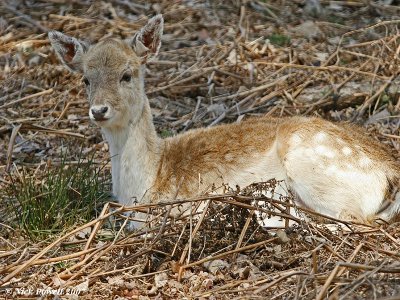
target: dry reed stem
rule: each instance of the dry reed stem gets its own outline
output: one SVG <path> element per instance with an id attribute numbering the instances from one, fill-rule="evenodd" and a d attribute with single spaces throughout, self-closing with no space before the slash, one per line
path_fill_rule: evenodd
<path id="1" fill-rule="evenodd" d="M 73 253 L 57 257 L 52 258 L 40 259 L 35 260 L 31 265 L 32 266 L 36 266 L 45 264 L 49 264 L 70 260 L 75 259 L 80 257 L 80 256 L 88 254 L 94 251 L 95 249 L 91 248 L 93 249 L 87 249 Z M 1 274 L 16 270 L 19 266 L 12 266 L 12 267 L 5 269 L 0 270 L 0 274 Z"/>
<path id="2" fill-rule="evenodd" d="M 104 219 L 120 211 L 122 209 L 118 209 L 113 212 L 107 214 L 90 222 L 79 227 L 71 231 L 59 238 L 55 241 L 49 245 L 45 247 L 45 248 L 25 262 L 20 266 L 2 279 L 1 278 L 0 285 L 0 286 L 4 286 L 10 279 L 14 277 L 21 272 L 22 272 L 35 263 L 35 261 L 39 259 L 46 253 L 51 249 L 62 241 L 76 233 L 82 230 L 95 224 L 100 220 L 98 219 Z"/>
<path id="3" fill-rule="evenodd" d="M 96 234 L 100 228 L 102 221 L 98 220 L 98 221 L 94 226 L 90 235 L 84 248 L 84 250 L 88 250 L 90 246 L 91 243 L 95 237 Z M 100 218 L 104 216 L 109 210 L 109 203 L 106 203 L 103 207 L 103 208 L 99 216 Z M 80 258 L 83 259 L 84 259 L 84 257 Z"/>
<path id="4" fill-rule="evenodd" d="M 14 127 L 13 128 L 8 147 L 7 154 L 7 161 L 5 169 L 6 172 L 8 173 L 10 170 L 12 159 L 12 154 L 15 142 L 18 132 L 21 127 L 21 124 L 18 125 Z"/>
<path id="5" fill-rule="evenodd" d="M 181 266 L 180 267 L 178 273 L 178 280 L 180 280 L 185 269 L 202 264 L 206 262 L 214 260 L 225 257 L 231 254 L 233 254 L 258 247 L 274 241 L 278 240 L 278 238 L 271 238 L 271 239 L 242 247 L 229 251 L 210 257 L 207 257 L 198 261 Z"/>
<path id="6" fill-rule="evenodd" d="M 308 273 L 299 271 L 292 271 L 294 272 L 289 272 L 289 273 L 281 277 L 266 285 L 259 288 L 254 291 L 254 294 L 257 294 L 272 287 L 282 281 L 292 276 L 301 275 L 308 275 Z"/>

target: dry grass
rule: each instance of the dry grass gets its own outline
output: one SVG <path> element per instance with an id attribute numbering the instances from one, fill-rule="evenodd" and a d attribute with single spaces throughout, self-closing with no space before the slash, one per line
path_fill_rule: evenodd
<path id="1" fill-rule="evenodd" d="M 58 166 L 64 148 L 70 149 L 69 163 L 77 162 L 79 143 L 86 154 L 95 153 L 95 160 L 100 164 L 108 159 L 108 149 L 97 128 L 89 123 L 86 102 L 80 77 L 65 70 L 59 63 L 46 38 L 46 30 L 55 29 L 92 42 L 109 35 L 127 37 L 145 23 L 147 17 L 162 11 L 166 22 L 162 48 L 159 58 L 146 67 L 146 88 L 154 113 L 157 130 L 164 136 L 203 126 L 211 126 L 223 122 L 232 122 L 256 115 L 287 116 L 296 114 L 317 115 L 334 120 L 359 122 L 376 138 L 390 146 L 395 156 L 399 158 L 400 142 L 399 60 L 400 46 L 398 7 L 360 1 L 336 1 L 341 9 L 329 8 L 328 1 L 321 1 L 322 7 L 311 7 L 300 1 L 137 1 L 96 2 L 92 6 L 83 1 L 54 1 L 15 6 L 12 1 L 0 5 L 0 77 L 2 81 L 0 99 L 0 148 L 9 150 L 0 152 L 0 190 L 10 184 L 9 176 L 26 168 L 40 179 L 48 165 Z M 399 257 L 400 233 L 397 223 L 376 228 L 365 225 L 337 221 L 305 211 L 311 221 L 299 220 L 296 226 L 274 233 L 259 226 L 254 211 L 277 214 L 286 219 L 294 218 L 286 214 L 289 199 L 267 203 L 262 207 L 254 205 L 265 185 L 260 184 L 242 192 L 191 200 L 194 208 L 200 200 L 208 203 L 207 209 L 190 217 L 173 219 L 167 217 L 170 207 L 190 200 L 185 199 L 169 204 L 124 208 L 111 204 L 106 205 L 98 218 L 39 243 L 34 243 L 24 238 L 18 229 L 9 227 L 7 219 L 1 220 L 0 282 L 3 287 L 24 288 L 81 288 L 80 299 L 141 298 L 290 299 L 380 299 L 400 294 L 400 264 Z M 120 212 L 140 210 L 149 212 L 154 218 L 147 232 L 124 233 L 125 219 Z M 0 296 L 8 296 L 1 289 Z"/>

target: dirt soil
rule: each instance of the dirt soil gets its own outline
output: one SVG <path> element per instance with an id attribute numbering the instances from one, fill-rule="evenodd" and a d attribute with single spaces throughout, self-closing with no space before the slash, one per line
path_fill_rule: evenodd
<path id="1" fill-rule="evenodd" d="M 103 164 L 109 161 L 108 147 L 97 127 L 89 122 L 88 107 L 81 76 L 67 71 L 59 62 L 47 39 L 48 30 L 58 30 L 91 43 L 110 36 L 126 38 L 138 30 L 152 16 L 161 12 L 166 20 L 159 57 L 147 65 L 145 71 L 146 91 L 149 97 L 158 134 L 165 137 L 195 128 L 238 121 L 256 116 L 283 116 L 300 115 L 319 116 L 334 121 L 354 122 L 365 128 L 367 134 L 387 145 L 396 158 L 400 157 L 400 127 L 399 74 L 400 36 L 399 1 L 327 1 L 323 0 L 229 1 L 160 0 L 156 1 L 11 0 L 0 3 L 0 190 L 10 185 L 10 176 L 24 172 L 35 175 L 39 181 L 49 166 L 56 168 L 67 149 L 69 163 L 77 161 L 80 153 L 93 154 L 96 163 Z M 172 220 L 163 217 L 168 206 L 162 204 L 150 207 L 154 215 L 160 214 L 150 231 L 129 233 L 108 228 L 104 223 L 109 214 L 118 215 L 107 206 L 96 220 L 76 225 L 45 241 L 33 242 L 11 224 L 5 214 L 0 212 L 0 299 L 33 299 L 46 292 L 42 299 L 191 299 L 400 299 L 400 223 L 384 224 L 380 227 L 326 219 L 304 211 L 311 219 L 277 232 L 264 229 L 258 225 L 255 211 L 274 214 L 272 205 L 255 206 L 253 201 L 274 182 L 251 187 L 245 192 L 213 197 L 201 218 L 184 218 Z M 274 204 L 285 207 L 287 198 Z M 211 199 L 205 196 L 192 204 Z"/>

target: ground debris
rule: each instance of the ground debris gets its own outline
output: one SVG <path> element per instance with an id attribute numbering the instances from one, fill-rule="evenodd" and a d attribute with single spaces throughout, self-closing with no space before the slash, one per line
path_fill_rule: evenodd
<path id="1" fill-rule="evenodd" d="M 94 162 L 103 165 L 109 176 L 108 145 L 104 143 L 99 129 L 89 122 L 88 111 L 81 75 L 68 73 L 60 64 L 46 37 L 47 30 L 58 30 L 85 41 L 94 42 L 105 36 L 129 37 L 153 15 L 162 13 L 166 21 L 160 56 L 145 67 L 146 88 L 154 114 L 154 121 L 159 135 L 166 137 L 195 128 L 237 121 L 256 116 L 318 115 L 334 121 L 356 120 L 367 128 L 368 133 L 389 146 L 395 156 L 399 157 L 400 146 L 399 131 L 399 33 L 398 1 L 118 1 L 10 1 L 0 3 L 0 148 L 5 150 L 0 152 L 0 192 L 11 184 L 11 175 L 34 174 L 40 184 L 48 168 L 60 166 L 61 153 L 67 153 L 68 165 L 76 164 L 80 153 L 95 155 Z M 166 203 L 156 207 L 146 207 L 155 217 L 150 232 L 126 232 L 120 227 L 124 220 L 117 211 L 118 207 L 108 208 L 114 219 L 95 219 L 90 227 L 83 222 L 40 242 L 32 242 L 20 229 L 9 226 L 11 219 L 2 201 L 0 207 L 0 281 L 6 280 L 13 289 L 6 291 L 11 298 L 36 295 L 38 291 L 50 293 L 44 299 L 52 299 L 59 288 L 64 299 L 254 299 L 371 299 L 400 295 L 399 223 L 374 227 L 362 224 L 329 220 L 305 210 L 300 212 L 306 217 L 276 231 L 263 228 L 259 219 L 275 214 L 267 196 L 277 183 L 269 181 L 227 194 L 198 199 L 211 202 L 203 219 L 195 219 L 192 229 L 201 221 L 196 232 L 191 231 L 186 219 L 169 220 L 162 227 Z M 280 199 L 273 204 L 289 208 L 292 199 Z"/>

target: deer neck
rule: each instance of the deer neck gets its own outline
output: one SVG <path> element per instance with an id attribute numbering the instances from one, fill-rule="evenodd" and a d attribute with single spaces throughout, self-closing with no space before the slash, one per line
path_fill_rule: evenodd
<path id="1" fill-rule="evenodd" d="M 109 144 L 112 169 L 112 175 L 113 193 L 117 198 L 118 201 L 125 205 L 131 205 L 136 201 L 141 202 L 146 201 L 147 196 L 150 194 L 148 191 L 154 181 L 161 152 L 161 140 L 157 135 L 153 122 L 149 104 L 146 100 L 141 116 L 136 122 L 130 122 L 128 126 L 116 129 L 111 129 L 103 128 L 103 132 Z"/>

